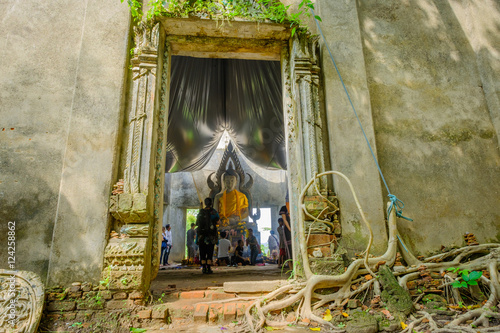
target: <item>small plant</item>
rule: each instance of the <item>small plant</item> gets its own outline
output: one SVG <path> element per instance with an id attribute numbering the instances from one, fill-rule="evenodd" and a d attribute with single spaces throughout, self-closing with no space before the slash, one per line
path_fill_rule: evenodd
<path id="1" fill-rule="evenodd" d="M 126 286 L 127 284 L 128 286 L 129 280 L 125 277 L 121 279 L 120 282 L 124 285 Z"/>
<path id="2" fill-rule="evenodd" d="M 111 268 L 109 265 L 106 269 L 107 273 L 107 275 L 104 280 L 102 280 L 100 281 L 100 285 L 104 286 L 106 289 L 109 288 L 110 283 L 111 279 Z"/>
<path id="3" fill-rule="evenodd" d="M 447 269 L 447 270 L 458 274 L 462 279 L 462 281 L 455 280 L 451 285 L 455 288 L 466 288 L 469 286 L 474 285 L 478 285 L 478 281 L 481 277 L 483 273 L 482 272 L 474 271 L 470 272 L 469 270 L 461 270 L 457 268 L 452 267 Z"/>
<path id="4" fill-rule="evenodd" d="M 347 325 L 346 324 L 342 322 L 341 321 L 338 325 L 337 323 L 337 327 L 342 329 L 343 328 Z"/>
<path id="5" fill-rule="evenodd" d="M 71 327 L 80 328 L 84 325 L 83 324 L 82 322 L 76 322 L 72 324 Z"/>
<path id="6" fill-rule="evenodd" d="M 130 330 L 130 332 L 135 333 L 139 333 L 146 332 L 147 330 L 143 328 L 137 328 L 131 327 Z"/>

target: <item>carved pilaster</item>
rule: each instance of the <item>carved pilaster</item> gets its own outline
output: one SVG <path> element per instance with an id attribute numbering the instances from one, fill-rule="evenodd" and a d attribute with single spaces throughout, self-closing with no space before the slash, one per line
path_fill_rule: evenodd
<path id="1" fill-rule="evenodd" d="M 158 113 L 158 119 L 157 138 L 155 154 L 154 199 L 152 232 L 151 267 L 151 280 L 155 278 L 159 268 L 160 261 L 161 239 L 161 233 L 163 205 L 163 188 L 165 173 L 165 165 L 166 145 L 167 131 L 166 127 L 167 123 L 168 115 L 170 76 L 170 47 L 168 42 L 166 42 L 163 57 L 161 87 L 161 98 Z"/>
<path id="2" fill-rule="evenodd" d="M 130 91 L 128 122 L 128 136 L 122 193 L 111 196 L 110 201 L 110 212 L 117 221 L 114 226 L 113 237 L 109 240 L 105 250 L 103 271 L 101 281 L 107 281 L 106 286 L 111 289 L 140 289 L 149 287 L 151 275 L 151 259 L 152 251 L 158 252 L 158 243 L 155 238 L 151 244 L 151 236 L 158 232 L 156 213 L 156 187 L 162 182 L 154 178 L 154 184 L 150 183 L 152 179 L 151 173 L 157 169 L 156 165 L 159 159 L 157 155 L 157 145 L 163 146 L 164 140 L 163 132 L 164 122 L 164 117 L 158 118 L 155 112 L 156 77 L 158 62 L 159 32 L 159 23 L 149 22 L 142 22 L 134 28 L 135 50 L 131 60 L 132 76 Z"/>
<path id="3" fill-rule="evenodd" d="M 322 126 L 321 113 L 319 99 L 319 73 L 320 69 L 318 65 L 318 37 L 298 36 L 296 35 L 292 43 L 292 51 L 291 60 L 294 89 L 297 100 L 298 115 L 300 114 L 302 126 L 302 142 L 304 149 L 303 161 L 305 168 L 304 172 L 307 180 L 312 179 L 314 175 L 325 171 L 324 150 L 324 144 L 322 136 Z M 320 188 L 322 192 L 326 192 L 327 186 L 326 179 L 320 179 Z"/>
<path id="4" fill-rule="evenodd" d="M 153 120 L 154 100 L 158 54 L 159 27 L 159 23 L 155 24 L 147 22 L 141 22 L 138 26 L 134 28 L 136 47 L 134 50 L 134 56 L 131 61 L 132 69 L 132 101 L 128 119 L 129 123 L 129 135 L 128 139 L 126 165 L 124 175 L 124 193 L 136 193 L 143 192 L 147 187 L 147 183 L 149 176 L 148 161 L 151 156 L 149 156 L 147 149 L 151 144 L 151 125 Z"/>

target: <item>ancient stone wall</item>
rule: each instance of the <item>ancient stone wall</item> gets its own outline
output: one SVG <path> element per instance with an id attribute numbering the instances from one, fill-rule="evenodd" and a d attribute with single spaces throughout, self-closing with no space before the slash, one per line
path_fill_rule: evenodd
<path id="1" fill-rule="evenodd" d="M 400 220 L 399 225 L 403 238 L 418 252 L 436 251 L 442 245 L 461 245 L 463 233 L 473 231 L 481 242 L 498 241 L 497 229 L 500 223 L 500 198 L 496 184 L 500 183 L 498 138 L 499 47 L 499 35 L 500 6 L 495 1 L 378 1 L 372 0 L 333 2 L 325 0 L 317 2 L 319 13 L 323 19 L 322 26 L 345 82 L 371 143 L 374 147 L 391 192 L 405 203 L 404 215 L 412 217 L 414 222 Z M 377 180 L 376 169 L 364 142 L 327 52 L 323 47 L 323 70 L 325 74 L 326 105 L 329 124 L 333 168 L 350 176 L 359 192 L 364 209 L 375 223 L 380 226 L 380 200 L 387 200 L 385 187 Z M 349 196 L 342 187 L 337 186 L 344 226 L 344 240 L 351 228 L 354 245 L 363 240 Z"/>
<path id="2" fill-rule="evenodd" d="M 72 2 L 27 0 L 29 1 L 3 1 L 0 5 L 1 18 L 0 57 L 0 119 L 0 226 L 0 268 L 7 268 L 7 221 L 16 221 L 16 269 L 31 270 L 41 275 L 43 281 L 51 284 L 79 280 L 97 280 L 100 274 L 107 231 L 109 193 L 113 176 L 113 161 L 119 149 L 117 144 L 120 128 L 120 112 L 127 65 L 129 21 L 128 9 L 119 2 L 95 0 Z"/>

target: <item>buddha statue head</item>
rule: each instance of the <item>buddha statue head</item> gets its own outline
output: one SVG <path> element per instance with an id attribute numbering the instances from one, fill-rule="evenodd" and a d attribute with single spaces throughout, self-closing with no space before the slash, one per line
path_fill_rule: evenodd
<path id="1" fill-rule="evenodd" d="M 224 190 L 228 192 L 230 192 L 238 188 L 238 179 L 236 171 L 233 169 L 231 164 L 230 163 L 229 167 L 224 174 L 223 177 Z"/>

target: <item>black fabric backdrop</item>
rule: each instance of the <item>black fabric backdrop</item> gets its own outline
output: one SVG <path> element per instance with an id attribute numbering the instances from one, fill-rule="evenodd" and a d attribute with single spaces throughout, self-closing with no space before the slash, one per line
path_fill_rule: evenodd
<path id="1" fill-rule="evenodd" d="M 171 66 L 170 100 L 167 137 L 167 153 L 166 172 L 193 171 L 202 169 L 215 151 L 224 131 L 227 130 L 235 147 L 254 163 L 265 168 L 286 169 L 286 157 L 284 135 L 280 62 L 276 61 L 265 61 L 230 59 L 208 59 L 173 56 Z"/>

